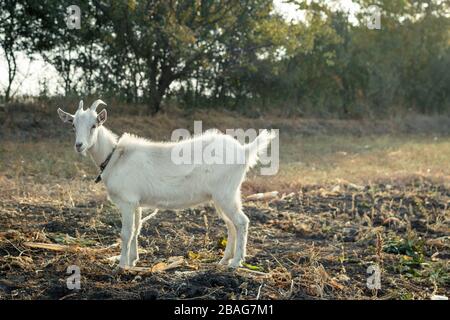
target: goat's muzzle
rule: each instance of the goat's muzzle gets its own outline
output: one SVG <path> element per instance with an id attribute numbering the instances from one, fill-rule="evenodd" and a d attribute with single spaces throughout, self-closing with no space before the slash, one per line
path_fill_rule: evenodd
<path id="1" fill-rule="evenodd" d="M 82 152 L 83 148 L 83 143 L 76 143 L 75 146 L 77 152 Z"/>

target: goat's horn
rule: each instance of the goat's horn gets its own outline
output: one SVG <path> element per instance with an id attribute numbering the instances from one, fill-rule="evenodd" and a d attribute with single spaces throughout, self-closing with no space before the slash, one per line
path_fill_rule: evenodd
<path id="1" fill-rule="evenodd" d="M 83 102 L 84 101 L 80 100 L 78 110 L 82 110 L 83 108 Z"/>
<path id="2" fill-rule="evenodd" d="M 98 106 L 98 105 L 102 104 L 106 105 L 106 103 L 99 99 L 100 100 L 97 100 L 92 104 L 90 108 L 92 111 L 96 111 L 96 110 Z"/>

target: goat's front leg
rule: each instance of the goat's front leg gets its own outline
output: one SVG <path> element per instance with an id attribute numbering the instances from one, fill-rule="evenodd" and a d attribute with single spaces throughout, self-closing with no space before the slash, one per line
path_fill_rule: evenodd
<path id="1" fill-rule="evenodd" d="M 120 260 L 119 267 L 123 268 L 131 266 L 130 251 L 134 233 L 135 233 L 135 212 L 136 206 L 130 203 L 120 203 L 118 205 L 121 211 L 122 221 L 121 239 L 122 241 L 121 255 Z"/>
<path id="2" fill-rule="evenodd" d="M 138 238 L 141 230 L 142 224 L 141 214 L 142 210 L 139 206 L 134 214 L 134 231 L 131 242 L 130 255 L 130 262 L 132 266 L 135 266 L 139 259 L 138 244 Z"/>

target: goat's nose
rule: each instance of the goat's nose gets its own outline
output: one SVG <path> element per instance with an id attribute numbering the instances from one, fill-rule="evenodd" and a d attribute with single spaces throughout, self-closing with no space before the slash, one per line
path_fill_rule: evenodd
<path id="1" fill-rule="evenodd" d="M 80 151 L 81 148 L 83 144 L 81 143 L 76 143 L 75 146 L 78 151 Z"/>

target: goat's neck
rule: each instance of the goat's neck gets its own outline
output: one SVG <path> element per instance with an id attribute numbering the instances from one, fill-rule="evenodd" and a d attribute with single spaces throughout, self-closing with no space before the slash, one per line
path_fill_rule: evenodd
<path id="1" fill-rule="evenodd" d="M 111 131 L 103 126 L 101 126 L 97 129 L 98 131 L 97 140 L 95 144 L 89 149 L 89 153 L 96 164 L 98 166 L 105 161 L 108 156 L 112 151 L 117 144 L 117 136 Z"/>

